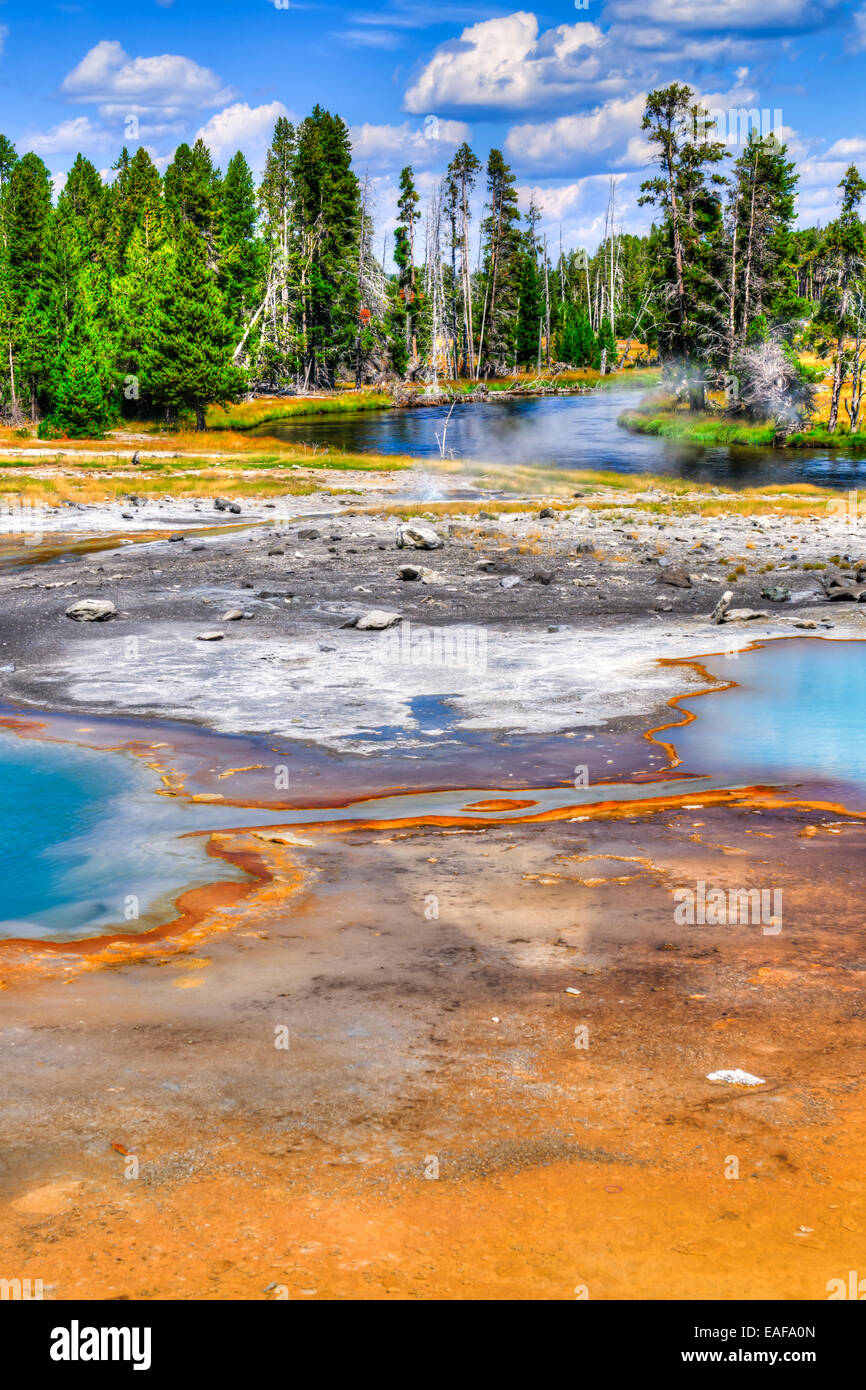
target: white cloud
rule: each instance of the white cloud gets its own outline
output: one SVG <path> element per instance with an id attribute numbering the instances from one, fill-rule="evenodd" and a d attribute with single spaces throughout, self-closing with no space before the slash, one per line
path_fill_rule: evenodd
<path id="1" fill-rule="evenodd" d="M 131 58 L 117 41 L 103 40 L 93 47 L 63 81 L 61 90 L 67 98 L 76 102 L 101 104 L 103 115 L 134 114 L 156 109 L 168 113 L 216 106 L 230 100 L 233 94 L 212 71 L 183 56 L 166 54 L 160 56 Z"/>
<path id="2" fill-rule="evenodd" d="M 826 152 L 824 158 L 831 159 L 855 160 L 866 156 L 866 138 L 859 136 L 850 138 L 838 139 Z"/>
<path id="3" fill-rule="evenodd" d="M 848 161 L 823 157 L 818 159 L 808 159 L 798 163 L 799 185 L 796 201 L 798 219 L 802 226 L 811 226 L 818 223 L 825 224 L 838 215 L 841 193 L 838 186 L 844 175 Z"/>
<path id="4" fill-rule="evenodd" d="M 523 124 L 512 127 L 506 138 L 505 149 L 508 156 L 523 163 L 551 167 L 589 160 L 607 151 L 617 152 L 633 138 L 638 139 L 645 106 L 645 95 L 638 94 L 628 99 L 615 99 L 590 112 L 562 117 L 548 122 Z"/>
<path id="5" fill-rule="evenodd" d="M 137 126 L 134 132 L 119 121 L 108 125 L 92 120 L 88 115 L 80 115 L 61 122 L 45 131 L 29 131 L 20 142 L 22 150 L 34 152 L 44 157 L 62 154 L 73 156 L 80 152 L 89 157 L 97 158 L 107 153 L 119 153 L 124 144 L 131 149 L 146 140 L 169 137 L 178 138 L 184 133 L 184 126 L 176 122 L 150 122 L 136 117 Z"/>
<path id="6" fill-rule="evenodd" d="M 615 166 L 636 169 L 642 168 L 652 162 L 655 148 L 641 135 L 635 135 L 630 138 L 622 155 L 611 161 Z"/>
<path id="7" fill-rule="evenodd" d="M 821 27 L 830 11 L 838 6 L 841 0 L 763 0 L 757 5 L 754 0 L 671 0 L 611 0 L 604 12 L 604 19 L 626 20 L 644 24 L 648 22 L 677 29 L 722 32 L 755 31 L 796 32 Z"/>
<path id="8" fill-rule="evenodd" d="M 107 147 L 109 137 L 104 128 L 93 122 L 88 116 L 82 115 L 62 122 L 45 132 L 32 132 L 26 135 L 20 143 L 24 151 L 31 151 L 41 156 L 50 156 L 60 153 L 76 153 L 80 150 Z"/>
<path id="9" fill-rule="evenodd" d="M 844 176 L 847 166 L 846 161 L 818 160 L 808 160 L 802 162 L 798 165 L 799 185 L 801 189 L 810 190 L 817 187 L 826 189 L 832 187 L 834 191 L 834 197 L 838 202 L 839 194 L 837 186 Z"/>
<path id="10" fill-rule="evenodd" d="M 861 6 L 853 15 L 853 31 L 846 40 L 846 47 L 849 52 L 858 53 L 866 49 L 866 6 Z"/>
<path id="11" fill-rule="evenodd" d="M 426 118 L 423 126 L 412 127 L 408 121 L 398 125 L 375 125 L 367 123 L 349 128 L 355 164 L 371 164 L 428 166 L 448 157 L 458 145 L 471 139 L 471 131 L 468 125 L 459 121 L 440 119 L 432 116 Z"/>
<path id="12" fill-rule="evenodd" d="M 517 125 L 510 130 L 506 140 L 506 149 L 511 157 L 525 164 L 552 169 L 565 165 L 580 166 L 592 161 L 597 164 L 599 155 L 604 155 L 612 166 L 637 168 L 647 164 L 653 151 L 641 132 L 646 96 L 638 93 L 628 98 L 614 98 L 590 111 L 542 122 Z M 750 112 L 756 125 L 766 133 L 783 129 L 776 109 L 760 108 L 758 91 L 747 84 L 749 69 L 742 65 L 735 71 L 735 84 L 725 91 L 699 93 L 696 98 L 707 110 L 716 114 L 718 129 L 712 136 L 735 147 L 744 140 Z"/>
<path id="13" fill-rule="evenodd" d="M 369 29 L 350 29 L 334 31 L 332 36 L 354 47 L 375 48 L 389 50 L 398 47 L 402 41 L 402 36 L 389 30 Z"/>
<path id="14" fill-rule="evenodd" d="M 242 150 L 249 162 L 255 165 L 262 162 L 272 137 L 277 118 L 290 116 L 282 101 L 275 101 L 269 104 L 252 108 L 246 103 L 236 103 L 215 114 L 198 130 L 196 138 L 201 138 L 217 161 L 232 156 L 238 149 Z"/>
<path id="15" fill-rule="evenodd" d="M 816 147 L 823 143 L 820 137 L 803 138 L 791 127 L 782 125 L 774 128 L 773 133 L 780 144 L 785 147 L 788 159 L 796 161 L 808 159 Z"/>
<path id="16" fill-rule="evenodd" d="M 517 190 L 521 206 L 525 211 L 532 197 L 542 213 L 540 231 L 547 234 L 549 245 L 557 249 L 560 230 L 565 247 L 581 246 L 593 251 L 603 236 L 605 216 L 612 176 L 616 187 L 616 219 L 626 232 L 642 233 L 648 231 L 652 212 L 637 206 L 640 177 L 632 173 L 619 175 L 595 174 L 560 185 L 523 185 Z"/>
<path id="17" fill-rule="evenodd" d="M 597 23 L 584 20 L 541 30 L 537 15 L 525 10 L 471 24 L 455 39 L 440 45 L 427 60 L 405 96 L 404 107 L 415 114 L 444 109 L 460 115 L 474 109 L 513 111 L 587 105 L 641 89 L 647 90 L 673 78 L 680 81 L 734 64 L 773 58 L 786 35 L 817 26 L 841 0 L 728 0 L 611 0 Z"/>
<path id="18" fill-rule="evenodd" d="M 624 78 L 617 70 L 607 39 L 598 26 L 589 22 L 561 25 L 540 34 L 537 16 L 523 10 L 504 17 L 480 22 L 464 29 L 459 40 L 445 43 L 436 50 L 406 94 L 404 107 L 415 114 L 445 109 L 521 110 L 566 99 L 622 91 Z"/>

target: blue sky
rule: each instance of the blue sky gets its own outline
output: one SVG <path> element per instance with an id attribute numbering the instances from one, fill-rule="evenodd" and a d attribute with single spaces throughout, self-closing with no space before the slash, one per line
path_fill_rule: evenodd
<path id="1" fill-rule="evenodd" d="M 851 159 L 866 172 L 866 0 L 579 0 L 536 6 L 386 0 L 379 8 L 282 0 L 30 0 L 0 0 L 0 127 L 20 148 L 40 153 L 59 183 L 79 149 L 107 173 L 122 145 L 145 144 L 163 168 L 178 143 L 202 133 L 222 166 L 239 146 L 258 169 L 277 115 L 304 116 L 316 101 L 342 115 L 351 129 L 357 169 L 373 178 L 380 234 L 393 224 L 396 177 L 404 163 L 414 164 L 422 191 L 432 186 L 463 138 L 484 158 L 491 145 L 501 146 L 516 171 L 524 204 L 534 190 L 551 240 L 592 247 L 598 239 L 611 176 L 616 177 L 618 214 L 626 230 L 644 230 L 650 214 L 636 203 L 648 156 L 639 130 L 644 96 L 652 87 L 673 80 L 690 83 L 712 109 L 767 110 L 802 172 L 799 213 L 803 224 L 825 221 L 836 212 L 838 181 Z M 742 129 L 733 120 L 728 135 L 734 155 Z"/>

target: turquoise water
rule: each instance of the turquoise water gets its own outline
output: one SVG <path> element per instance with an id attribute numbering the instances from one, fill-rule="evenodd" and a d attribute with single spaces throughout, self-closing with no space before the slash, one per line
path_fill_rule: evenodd
<path id="1" fill-rule="evenodd" d="M 203 837 L 180 838 L 181 833 L 241 823 L 243 812 L 189 805 L 155 795 L 156 777 L 131 755 L 101 752 L 69 745 L 23 740 L 5 732 L 0 735 L 0 776 L 4 793 L 0 805 L 0 840 L 4 851 L 0 869 L 0 936 L 58 939 L 95 935 L 110 925 L 136 932 L 170 917 L 170 903 L 184 888 L 219 878 L 244 876 L 227 864 L 207 858 Z M 250 822 L 261 816 L 245 813 Z"/>
<path id="2" fill-rule="evenodd" d="M 709 658 L 705 666 L 713 675 L 737 682 L 736 689 L 680 702 L 698 717 L 687 727 L 658 735 L 673 743 L 686 771 L 728 776 L 738 782 L 788 783 L 809 780 L 845 784 L 847 805 L 864 806 L 866 798 L 866 642 L 821 640 L 805 638 L 768 643 L 762 648 L 730 658 Z"/>

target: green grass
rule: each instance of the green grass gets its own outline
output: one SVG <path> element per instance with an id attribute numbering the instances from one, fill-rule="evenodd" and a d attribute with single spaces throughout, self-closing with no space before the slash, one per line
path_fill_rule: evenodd
<path id="1" fill-rule="evenodd" d="M 77 461 L 74 453 L 58 454 L 52 462 L 56 466 L 83 472 L 122 472 L 127 475 L 158 474 L 169 476 L 179 473 L 223 472 L 229 477 L 234 472 L 279 470 L 348 471 L 387 472 L 411 468 L 416 461 L 405 456 L 390 455 L 335 453 L 326 455 L 294 454 L 289 452 L 284 455 L 255 455 L 242 453 L 220 459 L 183 455 L 143 459 L 133 468 L 128 460 L 112 456 L 81 459 Z M 15 471 L 46 465 L 45 458 L 8 457 L 0 456 L 0 469 Z"/>
<path id="2" fill-rule="evenodd" d="M 393 399 L 385 393 L 359 392 L 347 392 L 331 397 L 309 398 L 304 397 L 247 402 L 228 407 L 210 406 L 206 414 L 206 425 L 209 430 L 248 430 L 262 424 L 304 416 L 314 416 L 334 414 L 350 414 L 389 408 L 394 405 Z"/>
<path id="3" fill-rule="evenodd" d="M 651 403 L 646 408 L 622 412 L 618 419 L 620 425 L 631 432 L 703 445 L 738 445 L 772 447 L 776 432 L 774 424 L 752 424 L 726 419 L 707 413 L 676 412 L 660 409 Z M 866 449 L 866 433 L 830 432 L 823 424 L 817 424 L 785 436 L 788 448 L 829 448 Z"/>

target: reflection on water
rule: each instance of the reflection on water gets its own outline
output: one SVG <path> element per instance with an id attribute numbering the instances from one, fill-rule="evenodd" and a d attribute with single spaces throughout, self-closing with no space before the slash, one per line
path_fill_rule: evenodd
<path id="1" fill-rule="evenodd" d="M 450 418 L 446 440 L 458 460 L 464 460 L 673 475 L 699 482 L 743 486 L 804 481 L 834 487 L 855 487 L 866 480 L 866 456 L 846 455 L 845 450 L 817 451 L 692 446 L 629 433 L 616 424 L 619 414 L 638 400 L 636 391 L 605 389 L 590 395 L 513 400 L 457 406 Z M 306 418 L 292 422 L 275 422 L 255 427 L 249 434 L 329 446 L 336 450 L 408 455 L 424 459 L 438 456 L 437 431 L 441 434 L 448 407 L 425 407 Z"/>
<path id="2" fill-rule="evenodd" d="M 705 666 L 715 676 L 738 683 L 733 690 L 680 701 L 682 708 L 698 716 L 692 724 L 657 735 L 674 744 L 685 771 L 729 776 L 732 780 L 777 783 L 809 779 L 847 784 L 846 804 L 866 805 L 866 711 L 863 694 L 866 683 L 866 642 L 802 638 L 772 642 L 732 659 L 711 658 Z"/>

